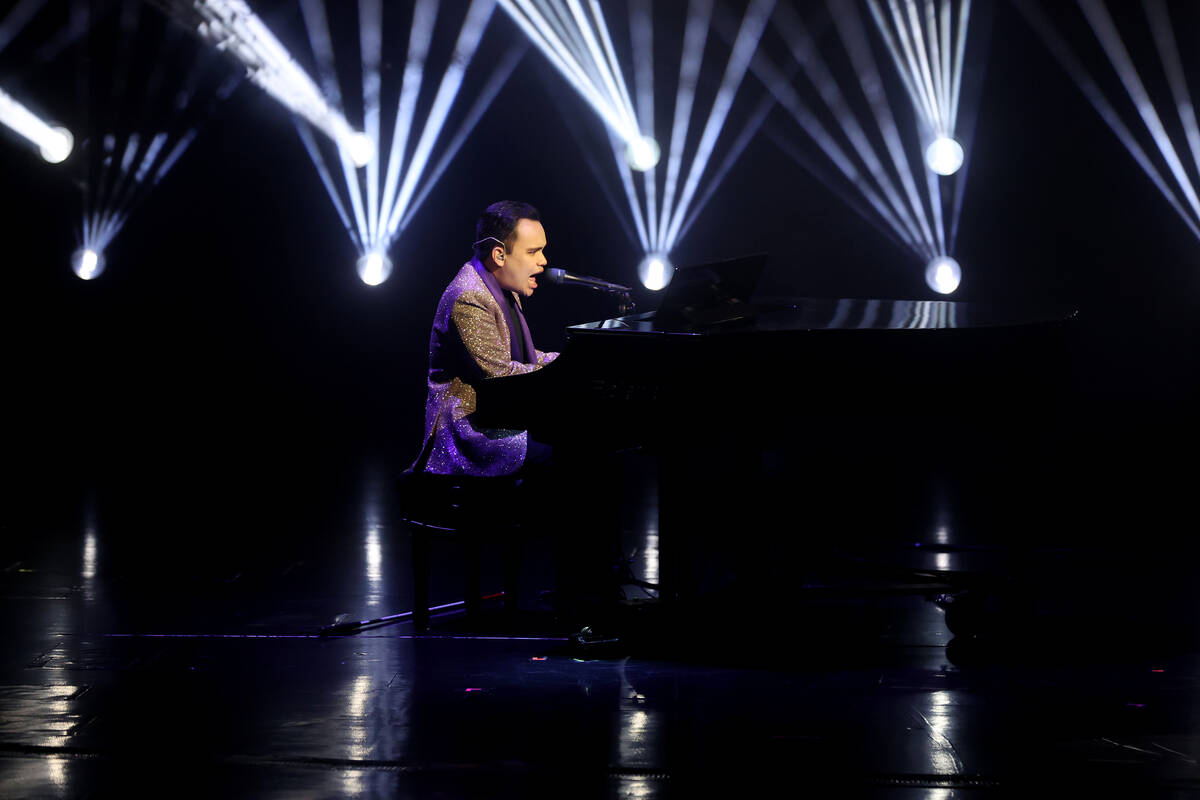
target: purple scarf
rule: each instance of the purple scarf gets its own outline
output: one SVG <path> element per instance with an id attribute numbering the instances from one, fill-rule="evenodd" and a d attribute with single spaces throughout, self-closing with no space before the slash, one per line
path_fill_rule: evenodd
<path id="1" fill-rule="evenodd" d="M 472 264 L 491 294 L 504 311 L 508 324 L 510 336 L 510 357 L 519 363 L 523 345 L 527 358 L 523 363 L 536 363 L 536 353 L 528 325 L 512 293 L 502 289 L 493 275 L 477 260 L 473 260 Z"/>

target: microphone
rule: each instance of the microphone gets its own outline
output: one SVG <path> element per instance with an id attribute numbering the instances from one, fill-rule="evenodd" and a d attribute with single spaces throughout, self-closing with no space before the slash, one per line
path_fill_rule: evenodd
<path id="1" fill-rule="evenodd" d="M 576 285 L 603 291 L 627 294 L 632 292 L 632 288 L 615 284 L 593 277 L 576 275 L 557 268 L 550 268 L 545 270 L 542 276 L 549 282 L 558 285 Z"/>

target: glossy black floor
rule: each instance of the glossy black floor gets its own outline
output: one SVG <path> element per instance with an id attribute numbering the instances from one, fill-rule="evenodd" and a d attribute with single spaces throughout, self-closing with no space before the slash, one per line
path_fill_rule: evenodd
<path id="1" fill-rule="evenodd" d="M 494 603 L 471 621 L 452 608 L 422 635 L 404 620 L 340 638 L 316 635 L 336 619 L 374 619 L 410 608 L 409 538 L 397 519 L 391 480 L 402 461 L 351 447 L 310 450 L 300 440 L 248 443 L 235 457 L 190 464 L 168 441 L 137 448 L 138 458 L 45 450 L 7 481 L 0 581 L 4 642 L 0 671 L 0 797 L 177 796 L 651 797 L 768 796 L 977 797 L 1081 791 L 1129 796 L 1192 796 L 1200 787 L 1200 649 L 1195 640 L 1193 548 L 1174 545 L 1195 521 L 1178 517 L 1190 481 L 1127 450 L 1068 442 L 1069 465 L 1033 454 L 985 467 L 954 459 L 971 445 L 940 448 L 947 469 L 914 475 L 909 457 L 868 472 L 863 449 L 844 451 L 831 476 L 850 469 L 868 488 L 830 498 L 828 486 L 803 483 L 826 466 L 764 456 L 761 474 L 776 504 L 711 552 L 701 599 L 679 612 L 648 604 L 626 609 L 635 644 L 594 654 L 572 651 L 538 594 L 553 583 L 549 550 L 532 541 L 526 551 L 518 618 L 505 620 Z M 637 451 L 624 457 L 623 539 L 636 573 L 653 581 L 658 567 L 655 458 Z M 953 636 L 933 596 L 965 588 L 996 618 L 979 635 Z M 433 603 L 461 600 L 460 553 L 450 544 L 434 549 Z M 498 555 L 485 561 L 484 591 L 499 587 Z M 1144 444 L 1150 429 L 1125 437 Z"/>

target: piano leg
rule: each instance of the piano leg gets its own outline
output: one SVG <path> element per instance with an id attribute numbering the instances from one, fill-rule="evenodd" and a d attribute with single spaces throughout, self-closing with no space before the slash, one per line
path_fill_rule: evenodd
<path id="1" fill-rule="evenodd" d="M 764 537 L 772 536 L 772 522 L 761 515 L 763 483 L 761 452 L 745 442 L 706 442 L 701 446 L 677 440 L 659 450 L 659 509 L 660 597 L 686 616 L 699 615 L 713 622 L 742 616 L 761 588 L 763 549 L 759 545 Z"/>
<path id="2" fill-rule="evenodd" d="M 620 512 L 619 475 L 613 456 L 567 443 L 555 445 L 552 467 L 545 471 L 545 503 L 540 524 L 550 538 L 554 551 L 557 613 L 563 622 L 574 627 L 585 625 L 600 629 L 611 618 L 616 602 L 616 569 L 620 556 Z"/>

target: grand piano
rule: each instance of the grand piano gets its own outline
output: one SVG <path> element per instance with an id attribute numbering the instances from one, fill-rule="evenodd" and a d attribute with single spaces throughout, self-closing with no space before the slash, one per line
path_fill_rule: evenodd
<path id="1" fill-rule="evenodd" d="M 633 447 L 657 460 L 661 597 L 695 598 L 734 573 L 777 588 L 799 578 L 795 567 L 838 541 L 911 541 L 924 538 L 951 513 L 957 526 L 977 526 L 973 535 L 1035 535 L 1021 521 L 1053 483 L 1069 373 L 1067 347 L 1075 312 L 1061 309 L 1018 309 L 969 302 L 883 299 L 777 298 L 763 302 L 728 302 L 695 315 L 645 312 L 568 327 L 567 346 L 555 363 L 533 373 L 484 381 L 477 386 L 477 419 L 484 425 L 523 429 L 586 462 L 588 456 Z M 740 563 L 734 552 L 750 541 L 754 552 Z M 1003 528 L 1023 524 L 1024 534 Z"/>

